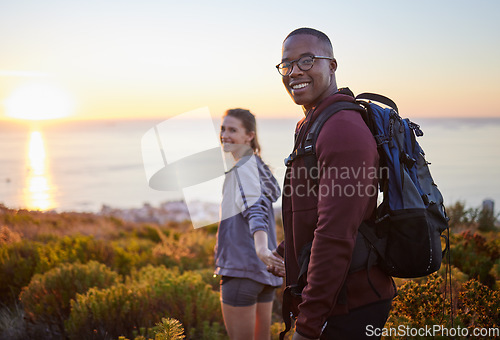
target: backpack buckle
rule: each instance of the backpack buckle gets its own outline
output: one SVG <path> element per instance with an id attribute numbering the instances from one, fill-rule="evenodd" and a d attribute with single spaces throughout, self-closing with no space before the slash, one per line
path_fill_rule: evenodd
<path id="1" fill-rule="evenodd" d="M 400 158 L 400 162 L 401 162 L 409 169 L 410 169 L 415 165 L 416 161 L 416 160 L 406 153 L 401 153 Z"/>
<path id="2" fill-rule="evenodd" d="M 423 131 L 421 130 L 419 125 L 410 121 L 408 121 L 408 124 L 411 129 L 414 130 L 416 136 L 419 137 L 423 136 Z"/>
<path id="3" fill-rule="evenodd" d="M 377 146 L 380 146 L 384 144 L 389 142 L 389 138 L 383 135 L 378 135 L 374 136 L 375 140 L 376 140 Z"/>

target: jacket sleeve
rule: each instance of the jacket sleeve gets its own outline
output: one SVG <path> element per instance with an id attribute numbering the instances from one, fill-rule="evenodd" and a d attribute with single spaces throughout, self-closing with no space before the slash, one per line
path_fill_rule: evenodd
<path id="1" fill-rule="evenodd" d="M 257 162 L 255 157 L 252 157 L 240 167 L 237 168 L 235 174 L 237 178 L 240 195 L 237 195 L 239 208 L 244 218 L 249 222 L 250 232 L 252 235 L 259 230 L 263 230 L 267 232 L 268 228 L 270 201 L 263 193 L 262 183 L 260 179 Z"/>
<path id="2" fill-rule="evenodd" d="M 325 123 L 318 137 L 316 147 L 320 173 L 318 188 L 318 219 L 312 246 L 308 271 L 308 283 L 302 292 L 302 302 L 299 306 L 299 314 L 296 325 L 297 331 L 304 336 L 312 338 L 319 338 L 323 326 L 335 305 L 348 273 L 359 225 L 364 220 L 370 205 L 377 192 L 376 179 L 372 176 L 378 165 L 378 155 L 374 139 L 359 115 L 350 111 L 342 111 L 335 115 Z"/>
<path id="3" fill-rule="evenodd" d="M 256 231 L 261 230 L 268 232 L 269 220 L 269 207 L 271 204 L 268 198 L 264 196 L 260 196 L 262 197 L 254 204 L 247 209 L 243 211 L 244 218 L 248 221 L 250 229 L 250 233 L 253 235 Z"/>

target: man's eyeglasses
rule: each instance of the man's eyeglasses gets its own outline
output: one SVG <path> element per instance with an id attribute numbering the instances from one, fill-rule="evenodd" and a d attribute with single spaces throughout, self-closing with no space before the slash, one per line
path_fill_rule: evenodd
<path id="1" fill-rule="evenodd" d="M 317 56 L 305 56 L 298 59 L 290 61 L 286 61 L 279 63 L 276 67 L 279 73 L 283 76 L 287 76 L 291 73 L 293 68 L 293 64 L 296 63 L 300 70 L 304 71 L 308 71 L 312 68 L 314 63 L 314 59 L 326 59 L 333 60 L 333 57 Z"/>

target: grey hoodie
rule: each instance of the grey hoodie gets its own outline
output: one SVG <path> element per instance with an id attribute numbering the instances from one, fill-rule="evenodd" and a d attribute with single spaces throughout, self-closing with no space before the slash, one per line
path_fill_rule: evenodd
<path id="1" fill-rule="evenodd" d="M 223 198 L 221 206 L 221 221 L 219 225 L 215 250 L 215 274 L 234 277 L 248 278 L 267 285 L 278 286 L 282 285 L 282 279 L 268 272 L 264 263 L 257 257 L 254 244 L 253 235 L 257 230 L 264 230 L 268 236 L 268 247 L 272 250 L 277 247 L 274 211 L 271 204 L 276 201 L 281 194 L 279 185 L 269 169 L 257 155 L 249 155 L 241 158 L 233 168 L 226 173 L 223 189 Z"/>

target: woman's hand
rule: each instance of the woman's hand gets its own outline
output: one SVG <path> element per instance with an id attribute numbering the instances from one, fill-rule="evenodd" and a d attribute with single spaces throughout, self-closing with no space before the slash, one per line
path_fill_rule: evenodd
<path id="1" fill-rule="evenodd" d="M 282 258 L 278 255 L 276 251 L 272 251 L 268 248 L 267 235 L 266 231 L 259 230 L 254 233 L 254 240 L 256 253 L 260 260 L 267 266 L 267 270 L 277 276 L 285 276 L 285 271 L 284 262 Z"/>
<path id="2" fill-rule="evenodd" d="M 267 248 L 264 248 L 260 249 L 256 249 L 257 255 L 261 260 L 263 262 L 269 267 L 270 266 L 278 267 L 283 266 L 284 269 L 284 267 L 283 260 L 279 257 L 275 256 L 273 252 Z"/>
<path id="3" fill-rule="evenodd" d="M 267 266 L 267 270 L 276 276 L 285 277 L 285 268 L 283 258 L 274 250 L 275 251 L 272 251 L 273 256 L 279 261 L 273 263 L 273 264 Z"/>

